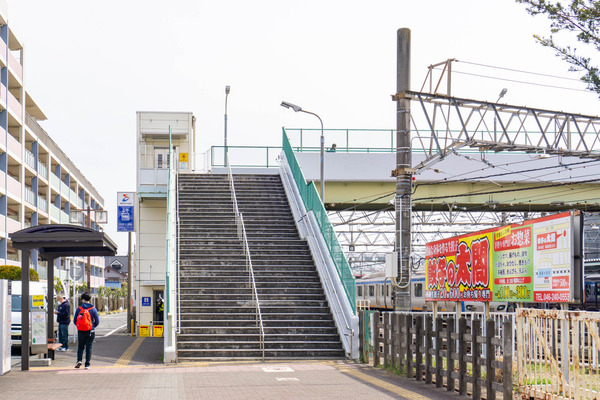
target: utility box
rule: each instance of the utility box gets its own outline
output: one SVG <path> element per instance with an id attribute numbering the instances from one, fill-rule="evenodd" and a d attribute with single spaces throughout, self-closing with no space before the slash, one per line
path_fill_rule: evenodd
<path id="1" fill-rule="evenodd" d="M 7 280 L 0 280 L 0 375 L 4 375 L 11 370 L 11 282 Z"/>
<path id="2" fill-rule="evenodd" d="M 399 277 L 398 276 L 398 252 L 394 252 L 386 254 L 386 277 L 393 278 Z"/>

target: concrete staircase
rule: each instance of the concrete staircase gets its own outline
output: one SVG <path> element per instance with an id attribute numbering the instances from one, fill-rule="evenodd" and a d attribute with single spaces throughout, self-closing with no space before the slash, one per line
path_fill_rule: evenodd
<path id="1" fill-rule="evenodd" d="M 179 177 L 181 333 L 177 336 L 179 361 L 202 359 L 241 358 L 261 358 L 260 334 L 241 242 L 238 238 L 227 175 L 186 174 Z M 310 252 L 305 242 L 299 238 L 279 175 L 235 175 L 234 179 L 239 210 L 244 217 L 265 331 L 265 358 L 344 358 L 344 352 Z"/>

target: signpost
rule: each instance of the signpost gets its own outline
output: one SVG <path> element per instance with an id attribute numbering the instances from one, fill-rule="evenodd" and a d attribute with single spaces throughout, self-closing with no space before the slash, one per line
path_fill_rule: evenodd
<path id="1" fill-rule="evenodd" d="M 131 252 L 132 246 L 132 234 L 135 230 L 135 211 L 134 213 L 135 207 L 135 192 L 118 192 L 117 201 L 117 232 L 128 232 L 128 293 L 127 297 L 128 301 L 127 312 L 127 317 L 128 331 L 133 331 L 133 310 L 132 287 L 133 280 L 132 277 L 133 273 L 132 269 L 132 256 Z"/>

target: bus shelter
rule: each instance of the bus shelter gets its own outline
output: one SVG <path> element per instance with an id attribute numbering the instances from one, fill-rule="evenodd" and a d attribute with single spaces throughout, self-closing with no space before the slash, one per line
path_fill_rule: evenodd
<path id="1" fill-rule="evenodd" d="M 54 327 L 54 311 L 51 305 L 54 297 L 54 263 L 57 258 L 73 256 L 115 256 L 118 246 L 103 232 L 96 231 L 92 229 L 75 225 L 57 225 L 40 225 L 24 229 L 10 234 L 13 247 L 21 251 L 21 259 L 22 299 L 29 299 L 29 280 L 30 259 L 33 251 L 37 250 L 41 258 L 47 261 L 48 267 L 47 278 L 48 282 L 47 293 L 48 304 L 47 315 L 47 337 L 52 338 Z M 29 314 L 30 310 L 29 301 L 22 301 L 21 318 L 22 323 L 21 332 L 21 370 L 29 370 L 29 351 L 30 329 Z"/>

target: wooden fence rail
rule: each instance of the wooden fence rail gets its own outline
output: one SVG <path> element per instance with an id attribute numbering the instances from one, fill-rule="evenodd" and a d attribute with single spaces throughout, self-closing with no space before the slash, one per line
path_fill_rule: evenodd
<path id="1" fill-rule="evenodd" d="M 484 324 L 478 319 L 468 320 L 463 317 L 456 321 L 452 316 L 444 318 L 438 317 L 434 320 L 432 316 L 417 313 L 373 312 L 360 311 L 361 337 L 360 342 L 361 360 L 368 360 L 369 356 L 367 352 L 372 342 L 374 364 L 396 369 L 408 377 L 441 387 L 446 387 L 447 391 L 457 391 L 461 395 L 471 395 L 473 399 L 480 400 L 484 390 L 486 399 L 495 400 L 497 391 L 501 393 L 504 400 L 512 399 L 513 381 L 512 377 L 513 335 L 507 334 L 500 337 L 495 336 L 496 329 L 494 319 L 486 320 Z M 512 321 L 508 319 L 503 322 L 503 332 L 513 332 Z"/>

